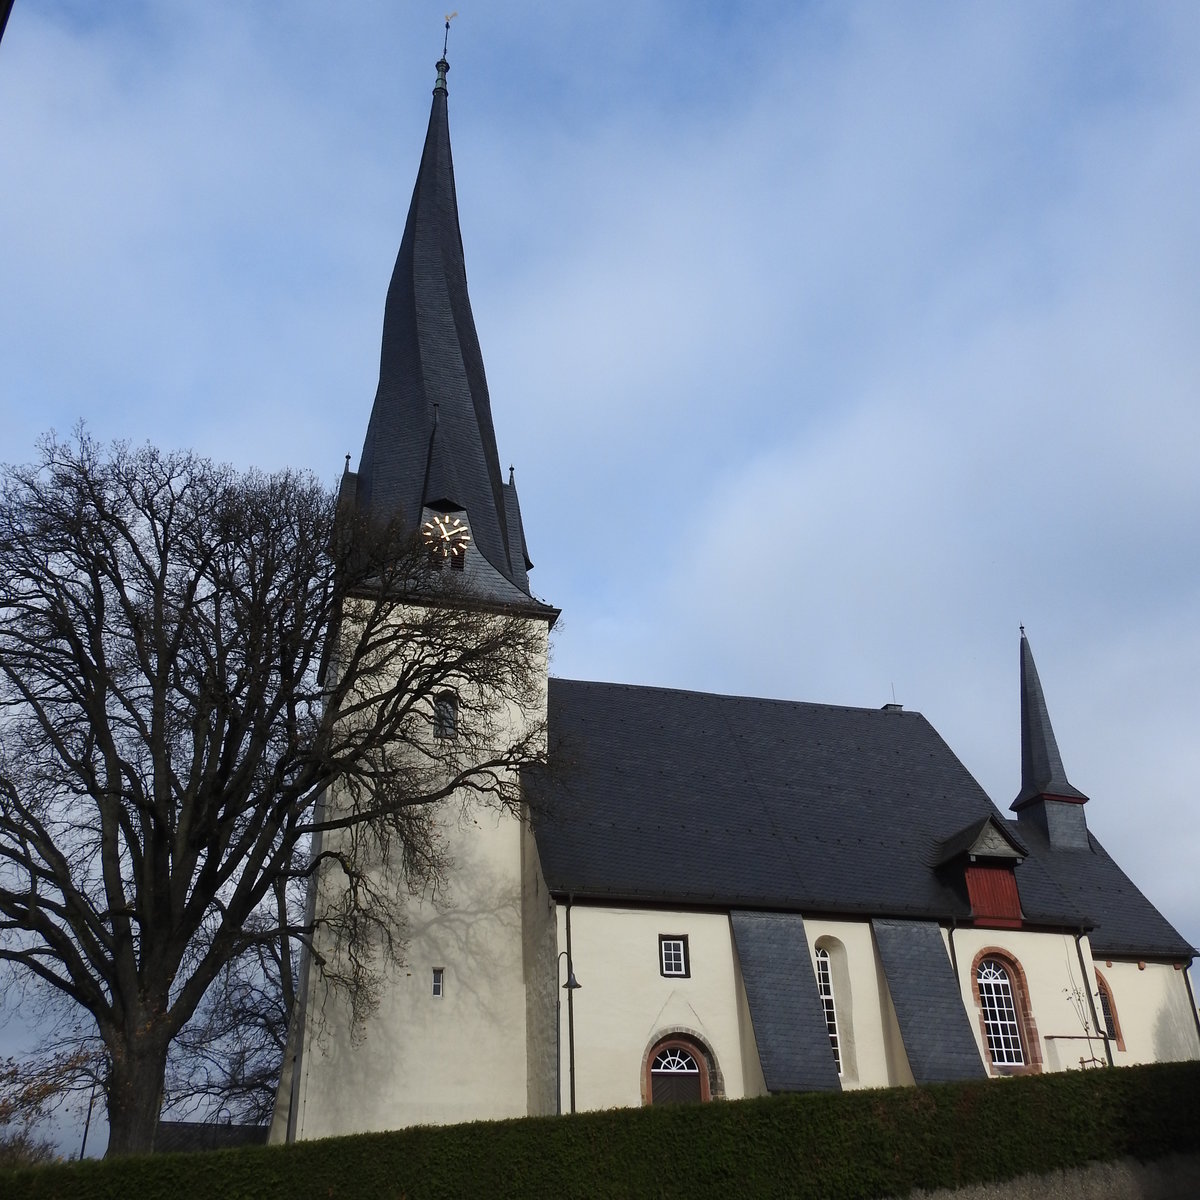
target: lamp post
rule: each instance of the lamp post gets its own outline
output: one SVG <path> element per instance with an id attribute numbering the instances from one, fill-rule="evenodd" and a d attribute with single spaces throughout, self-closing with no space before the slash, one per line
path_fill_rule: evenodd
<path id="1" fill-rule="evenodd" d="M 575 1113 L 575 1072 L 574 1049 L 573 1004 L 573 992 L 581 987 L 574 974 L 568 949 L 559 953 L 556 960 L 556 984 L 561 972 L 562 959 L 567 958 L 568 978 L 560 987 L 568 992 L 568 1003 L 570 1095 L 570 1112 Z M 561 1115 L 561 995 L 557 1001 L 556 1024 L 556 1114 Z"/>

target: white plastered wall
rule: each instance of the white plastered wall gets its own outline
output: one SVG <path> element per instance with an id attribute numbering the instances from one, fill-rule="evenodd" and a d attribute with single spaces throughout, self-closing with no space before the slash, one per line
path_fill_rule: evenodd
<path id="1" fill-rule="evenodd" d="M 844 1090 L 913 1084 L 913 1077 L 902 1043 L 899 1027 L 869 922 L 805 917 L 805 929 L 811 957 L 820 946 L 830 951 L 834 994 L 842 1053 L 842 1086 Z"/>
<path id="2" fill-rule="evenodd" d="M 728 1099 L 766 1094 L 753 1024 L 728 917 L 723 914 L 576 905 L 571 908 L 573 968 L 582 987 L 574 994 L 576 1105 L 579 1110 L 644 1103 L 644 1063 L 647 1050 L 660 1038 L 675 1032 L 697 1036 L 714 1054 Z M 911 1084 L 913 1079 L 868 921 L 805 918 L 810 957 L 819 945 L 830 949 L 843 1058 L 842 1086 L 847 1089 Z M 662 977 L 658 959 L 659 935 L 688 936 L 691 977 Z M 562 1030 L 560 1063 L 563 1112 L 569 1109 L 570 1045 L 566 996 L 560 989 Z M 566 948 L 566 904 L 558 905 L 558 945 Z M 815 987 L 811 976 L 800 985 Z M 559 984 L 567 976 L 563 964 Z"/>
<path id="3" fill-rule="evenodd" d="M 439 825 L 449 863 L 446 886 L 438 893 L 408 900 L 403 965 L 385 970 L 379 1006 L 354 1038 L 347 1003 L 311 969 L 302 1049 L 294 1092 L 293 1135 L 300 1139 L 354 1132 L 525 1115 L 529 1105 L 526 972 L 532 950 L 523 930 L 524 887 L 541 874 L 528 862 L 528 827 L 516 816 L 452 797 L 440 806 Z M 542 640 L 540 704 L 530 713 L 509 708 L 505 725 L 514 732 L 545 716 L 546 642 Z M 433 969 L 442 970 L 443 996 L 434 997 Z M 534 622 L 544 640 L 546 622 Z"/>
<path id="4" fill-rule="evenodd" d="M 952 933 L 961 994 L 985 1066 L 992 1075 L 1007 1072 L 993 1066 L 988 1052 L 980 1008 L 975 995 L 973 968 L 977 958 L 984 950 L 994 950 L 1020 967 L 1022 977 L 1013 980 L 1014 986 L 1026 992 L 1036 1038 L 1036 1046 L 1023 1046 L 1027 1069 L 1038 1065 L 1046 1072 L 1081 1068 L 1081 1059 L 1090 1066 L 1106 1063 L 1104 1045 L 1093 1016 L 1094 986 L 1090 948 L 1086 936 L 1077 943 L 1074 934 L 973 928 L 958 928 Z M 949 945 L 950 932 L 943 930 L 944 937 Z"/>
<path id="5" fill-rule="evenodd" d="M 581 987 L 573 993 L 576 1110 L 640 1106 L 643 1102 L 643 1066 L 647 1050 L 660 1038 L 676 1032 L 695 1036 L 712 1052 L 728 1099 L 763 1093 L 762 1073 L 756 1058 L 748 1067 L 743 1056 L 754 1041 L 746 1017 L 744 989 L 737 969 L 729 919 L 726 914 L 622 908 L 575 904 L 570 908 L 572 965 Z M 659 934 L 688 937 L 690 978 L 663 977 L 659 968 Z M 570 1039 L 567 994 L 561 989 L 561 1088 L 563 1112 L 569 1111 Z M 567 904 L 558 904 L 558 947 L 566 949 Z M 559 983 L 567 978 L 564 962 Z"/>
<path id="6" fill-rule="evenodd" d="M 527 1053 L 527 1111 L 529 1115 L 551 1115 L 557 1111 L 556 1038 L 556 1007 L 561 993 L 558 986 L 565 978 L 556 978 L 560 961 L 557 942 L 556 905 L 546 886 L 532 830 L 527 824 L 523 832 L 523 944 L 526 1005 Z"/>
<path id="7" fill-rule="evenodd" d="M 1159 1061 L 1180 1061 L 1200 1058 L 1200 1040 L 1182 965 L 1161 962 L 1105 959 L 1094 964 L 1109 987 L 1121 1043 L 1112 1045 L 1114 1063 L 1120 1066 Z"/>

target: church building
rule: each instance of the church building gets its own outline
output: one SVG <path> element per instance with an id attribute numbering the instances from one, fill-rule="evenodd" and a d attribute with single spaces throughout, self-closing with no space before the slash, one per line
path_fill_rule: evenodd
<path id="1" fill-rule="evenodd" d="M 797 1091 L 850 1089 L 1200 1058 L 1200 1025 L 1187 971 L 1195 952 L 1121 870 L 1087 827 L 1088 798 L 1068 779 L 1029 642 L 1020 632 L 1021 789 L 1006 815 L 993 802 L 925 718 L 898 705 L 858 708 L 553 678 L 544 667 L 537 701 L 511 720 L 546 729 L 550 765 L 522 772 L 526 816 L 447 802 L 442 818 L 450 863 L 444 896 L 409 900 L 404 966 L 388 970 L 379 1004 L 359 1034 L 314 965 L 307 962 L 271 1134 L 275 1142 L 407 1126 Z M 544 645 L 559 612 L 535 597 L 514 478 L 502 475 L 483 363 L 468 298 L 447 118 L 447 61 L 441 60 L 414 193 L 386 301 L 379 385 L 358 468 L 343 478 L 343 502 L 440 539 L 470 601 L 527 621 Z M 430 712 L 432 736 L 455 736 L 453 696 Z"/>

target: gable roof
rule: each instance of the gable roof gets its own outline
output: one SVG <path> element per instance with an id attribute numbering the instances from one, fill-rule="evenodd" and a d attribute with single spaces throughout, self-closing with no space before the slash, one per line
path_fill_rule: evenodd
<path id="1" fill-rule="evenodd" d="M 948 839 L 989 822 L 1013 829 L 923 715 L 911 712 L 864 709 L 552 678 L 549 682 L 549 732 L 553 770 L 528 770 L 524 779 L 534 807 L 534 829 L 546 883 L 552 892 L 581 900 L 966 921 L 972 913 L 960 871 L 937 868 Z M 1033 925 L 1078 930 L 1112 917 L 1105 887 L 1079 884 L 1093 875 L 1077 860 L 1066 890 L 1054 881 L 1060 855 L 1038 851 L 1023 827 L 1012 837 L 1031 853 L 1016 869 L 1023 911 Z M 1187 952 L 1177 933 L 1173 944 L 1148 914 L 1174 933 L 1145 900 L 1141 915 L 1130 917 L 1128 933 L 1175 955 Z"/>
<path id="2" fill-rule="evenodd" d="M 961 830 L 940 842 L 936 850 L 934 865 L 940 867 L 965 856 L 973 856 L 995 859 L 1023 859 L 1029 852 L 1009 823 L 997 816 L 986 816 L 973 821 Z"/>

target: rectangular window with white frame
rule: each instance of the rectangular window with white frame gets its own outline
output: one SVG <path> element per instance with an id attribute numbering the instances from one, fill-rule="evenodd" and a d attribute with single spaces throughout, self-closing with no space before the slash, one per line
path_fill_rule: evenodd
<path id="1" fill-rule="evenodd" d="M 432 978 L 432 994 L 434 998 L 442 998 L 444 994 L 444 968 L 434 968 Z"/>
<path id="2" fill-rule="evenodd" d="M 661 975 L 665 977 L 690 977 L 690 965 L 687 935 L 659 935 L 659 962 Z"/>

